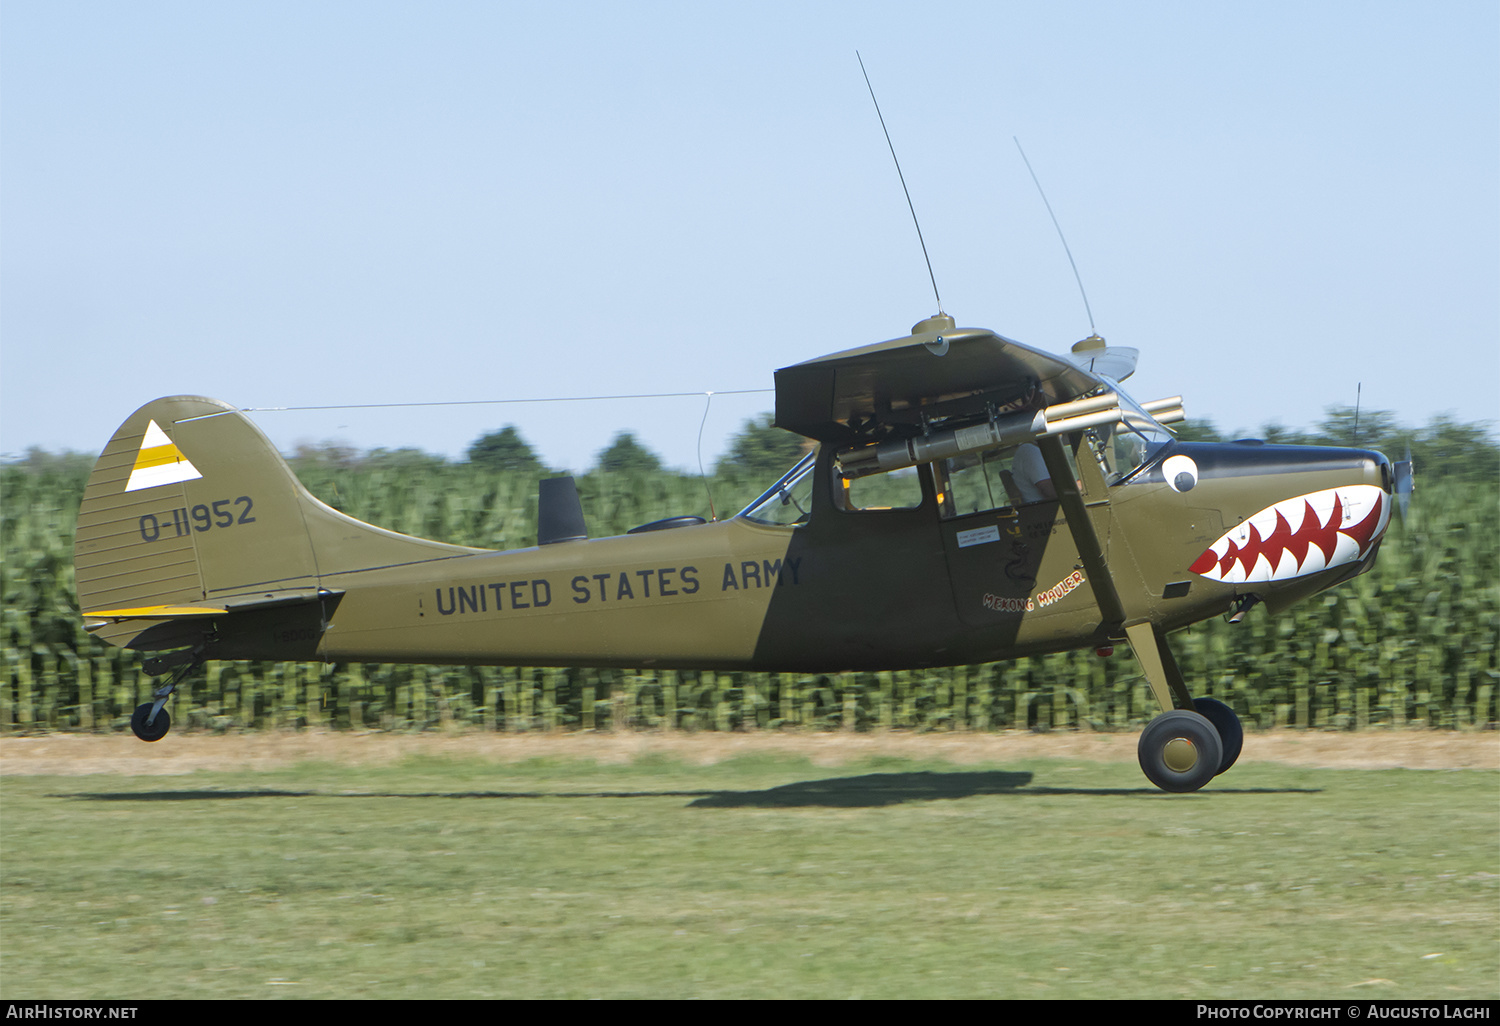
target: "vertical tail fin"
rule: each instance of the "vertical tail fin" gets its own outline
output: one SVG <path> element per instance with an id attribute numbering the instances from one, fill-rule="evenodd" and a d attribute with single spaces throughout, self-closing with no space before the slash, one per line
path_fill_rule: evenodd
<path id="1" fill-rule="evenodd" d="M 112 643 L 152 648 L 180 646 L 192 631 L 161 630 L 162 620 L 181 626 L 230 614 L 236 609 L 314 600 L 325 575 L 464 554 L 477 550 L 404 536 L 359 522 L 324 505 L 304 489 L 271 443 L 248 418 L 227 404 L 202 397 L 180 396 L 155 400 L 130 415 L 104 449 L 88 481 L 79 514 L 74 555 L 77 592 L 88 628 Z"/>

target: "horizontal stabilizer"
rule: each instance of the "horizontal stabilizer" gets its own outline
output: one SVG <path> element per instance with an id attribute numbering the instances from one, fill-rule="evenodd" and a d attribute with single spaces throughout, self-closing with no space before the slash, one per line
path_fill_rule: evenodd
<path id="1" fill-rule="evenodd" d="M 161 605 L 130 608 L 86 611 L 83 615 L 88 620 L 157 619 L 168 619 L 217 616 L 228 614 L 228 607 L 197 604 L 180 604 L 176 605 Z"/>
<path id="2" fill-rule="evenodd" d="M 328 589 L 287 589 L 213 603 L 188 603 L 149 605 L 84 611 L 84 620 L 97 622 L 133 619 L 162 620 L 220 617 L 235 613 L 281 606 L 315 602 L 342 594 Z"/>

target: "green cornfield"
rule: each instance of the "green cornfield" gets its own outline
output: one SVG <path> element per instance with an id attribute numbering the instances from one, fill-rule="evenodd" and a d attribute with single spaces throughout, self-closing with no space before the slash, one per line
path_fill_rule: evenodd
<path id="1" fill-rule="evenodd" d="M 1135 729 L 1158 711 L 1135 662 L 1123 646 L 1112 658 L 1077 652 L 935 671 L 805 674 L 633 671 L 530 667 L 446 667 L 381 664 L 211 663 L 178 692 L 171 709 L 176 729 L 215 731 L 299 728 L 422 730 L 447 727 L 507 731 L 591 729 L 738 730 L 793 728 L 858 730 Z M 1500 622 L 1500 487 L 1494 480 L 1421 481 L 1409 518 L 1392 524 L 1374 571 L 1273 618 L 1258 608 L 1238 626 L 1212 620 L 1174 636 L 1174 650 L 1196 692 L 1230 703 L 1250 728 L 1292 727 L 1351 730 L 1375 727 L 1492 728 L 1497 724 L 1497 626 Z M 43 731 L 128 731 L 129 714 L 154 688 L 135 654 L 103 645 L 81 630 L 70 557 L 75 517 L 88 467 L 61 459 L 44 467 L 1 467 L 4 689 L 0 693 L 0 733 Z M 534 543 L 536 475 L 433 460 L 363 469 L 304 461 L 297 470 L 314 494 L 351 515 L 405 533 L 504 550 Z M 708 490 L 699 478 L 658 470 L 586 474 L 578 480 L 592 536 L 606 536 L 667 515 L 709 514 Z M 718 515 L 738 509 L 764 484 L 722 475 L 709 483 Z"/>

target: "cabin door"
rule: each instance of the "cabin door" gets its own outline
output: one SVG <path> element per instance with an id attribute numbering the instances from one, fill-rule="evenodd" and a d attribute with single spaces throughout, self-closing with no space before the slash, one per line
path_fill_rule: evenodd
<path id="1" fill-rule="evenodd" d="M 958 616 L 967 626 L 996 627 L 1018 625 L 1021 617 L 1046 616 L 1058 599 L 1082 582 L 1072 582 L 1078 555 L 1058 501 L 1036 490 L 1036 480 L 1017 480 L 1027 472 L 1026 454 L 1010 448 L 933 466 L 938 485 L 942 541 Z"/>

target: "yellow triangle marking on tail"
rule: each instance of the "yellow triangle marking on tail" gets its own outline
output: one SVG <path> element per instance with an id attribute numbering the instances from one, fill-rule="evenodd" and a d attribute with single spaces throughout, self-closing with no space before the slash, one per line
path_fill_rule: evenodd
<path id="1" fill-rule="evenodd" d="M 151 420 L 145 433 L 126 487 L 126 492 L 202 478 L 202 475 L 155 422 Z"/>

